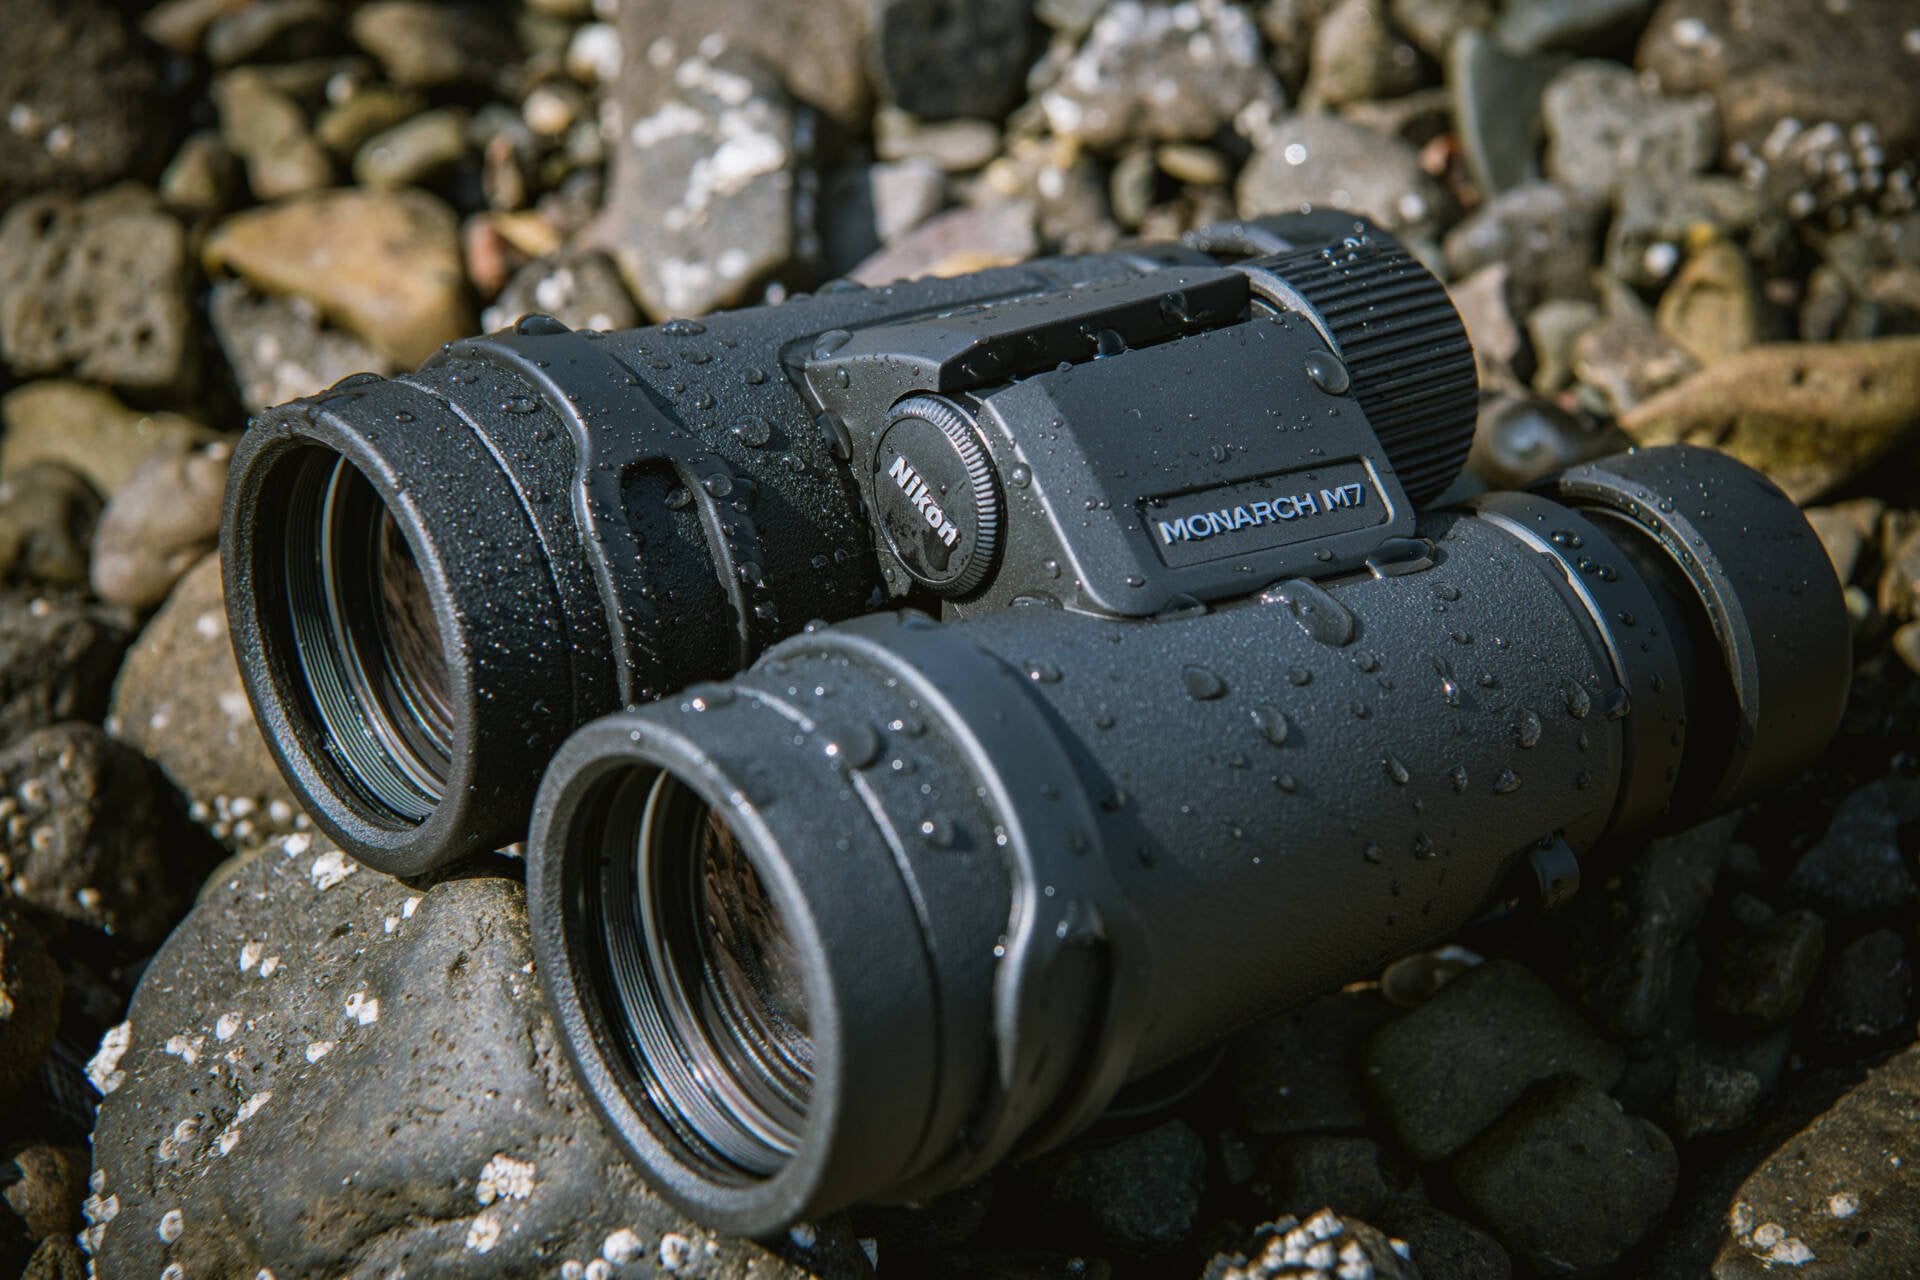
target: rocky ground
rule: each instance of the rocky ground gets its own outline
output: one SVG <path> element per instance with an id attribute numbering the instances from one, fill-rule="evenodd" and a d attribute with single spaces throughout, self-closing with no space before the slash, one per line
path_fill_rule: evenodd
<path id="1" fill-rule="evenodd" d="M 1881 1276 L 1920 1275 L 1920 1067 L 1913 970 L 1920 933 L 1920 289 L 1920 15 L 1907 0 L 811 0 L 539 0 L 471 7 L 416 0 L 0 0 L 0 1056 L 0 1267 L 38 1277 L 454 1274 L 1015 1277 Z M 1764 469 L 1808 509 L 1848 590 L 1858 669 L 1844 732 L 1818 767 L 1746 813 L 1620 854 L 1549 935 L 1468 939 L 1248 1031 L 1186 1102 L 923 1207 L 854 1210 L 761 1245 L 712 1237 L 650 1199 L 585 1110 L 538 1001 L 516 868 L 509 859 L 413 888 L 356 866 L 312 834 L 260 745 L 229 654 L 213 543 L 226 454 L 248 412 L 362 370 L 401 371 L 450 339 L 536 310 L 602 329 L 765 299 L 842 274 L 867 282 L 1111 244 L 1306 202 L 1353 206 L 1403 234 L 1452 284 L 1474 335 L 1486 389 L 1474 469 L 1499 484 L 1632 441 L 1710 442 Z"/>

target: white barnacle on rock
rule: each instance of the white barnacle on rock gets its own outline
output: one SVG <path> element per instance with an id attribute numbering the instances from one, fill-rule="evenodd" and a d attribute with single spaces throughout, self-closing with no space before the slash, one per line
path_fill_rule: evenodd
<path id="1" fill-rule="evenodd" d="M 313 841 L 312 835 L 307 832 L 301 831 L 290 835 L 281 842 L 283 853 L 290 858 L 296 858 L 303 855 L 311 849 Z"/>
<path id="2" fill-rule="evenodd" d="M 1845 1218 L 1853 1216 L 1859 1210 L 1859 1200 L 1856 1195 L 1846 1192 L 1840 1192 L 1830 1196 L 1828 1203 L 1829 1211 L 1834 1218 Z"/>
<path id="3" fill-rule="evenodd" d="M 525 1200 L 531 1192 L 535 1181 L 536 1165 L 531 1161 L 516 1160 L 502 1153 L 495 1153 L 480 1172 L 475 1191 L 476 1200 L 483 1206 L 493 1203 L 497 1199 Z"/>
<path id="4" fill-rule="evenodd" d="M 794 1246 L 804 1251 L 813 1249 L 817 1241 L 817 1230 L 811 1223 L 801 1222 L 789 1229 L 788 1236 Z"/>
<path id="5" fill-rule="evenodd" d="M 280 957 L 276 955 L 268 957 L 260 962 L 259 975 L 262 979 L 270 977 L 280 964 Z"/>
<path id="6" fill-rule="evenodd" d="M 309 875 L 316 889 L 323 892 L 336 886 L 358 870 L 358 864 L 336 849 L 329 849 L 316 857 L 311 865 Z M 300 836 L 289 837 L 289 844 Z"/>
<path id="7" fill-rule="evenodd" d="M 383 924 L 383 932 L 390 935 L 398 929 L 401 920 L 398 916 L 389 914 L 384 917 Z"/>
<path id="8" fill-rule="evenodd" d="M 403 919 L 411 919 L 414 915 L 422 900 L 420 896 L 410 896 L 404 901 L 401 914 Z"/>
<path id="9" fill-rule="evenodd" d="M 184 1216 L 181 1209 L 175 1207 L 162 1214 L 157 1227 L 157 1234 L 162 1243 L 170 1245 L 179 1239 L 184 1229 Z"/>
<path id="10" fill-rule="evenodd" d="M 333 1050 L 336 1042 L 330 1041 L 314 1041 L 309 1043 L 305 1051 L 306 1060 L 310 1063 L 317 1062 Z"/>
<path id="11" fill-rule="evenodd" d="M 249 1097 L 240 1107 L 236 1113 L 234 1123 L 238 1124 L 249 1120 L 263 1108 L 272 1097 L 272 1090 L 264 1090 Z"/>
<path id="12" fill-rule="evenodd" d="M 644 1247 L 643 1239 L 635 1232 L 627 1228 L 621 1228 L 608 1235 L 602 1243 L 601 1254 L 606 1261 L 615 1265 L 624 1265 L 640 1255 Z"/>
<path id="13" fill-rule="evenodd" d="M 197 1136 L 201 1121 L 196 1117 L 189 1117 L 178 1122 L 167 1136 L 163 1137 L 158 1144 L 156 1154 L 158 1159 L 164 1162 L 170 1162 L 178 1158 L 182 1152 Z"/>
<path id="14" fill-rule="evenodd" d="M 250 940 L 243 944 L 239 955 L 238 964 L 240 972 L 244 973 L 254 968 L 261 960 L 264 950 L 264 943 L 256 940 Z"/>
<path id="15" fill-rule="evenodd" d="M 230 1011 L 221 1015 L 216 1021 L 214 1028 L 214 1033 L 217 1040 L 223 1042 L 229 1040 L 239 1029 L 243 1021 L 241 1016 L 238 1012 Z"/>
<path id="16" fill-rule="evenodd" d="M 364 1027 L 377 1022 L 379 1017 L 379 1002 L 377 998 L 368 997 L 364 992 L 355 992 L 349 996 L 345 1004 L 345 1015 Z"/>
<path id="17" fill-rule="evenodd" d="M 693 1242 L 686 1236 L 677 1232 L 668 1232 L 661 1237 L 658 1253 L 660 1266 L 668 1272 L 677 1271 L 691 1259 L 693 1252 Z"/>
<path id="18" fill-rule="evenodd" d="M 501 1235 L 501 1226 L 492 1214 L 483 1212 L 475 1218 L 469 1228 L 466 1238 L 466 1249 L 483 1254 L 490 1252 L 497 1244 Z"/>
<path id="19" fill-rule="evenodd" d="M 86 1077 L 102 1095 L 110 1094 L 125 1082 L 125 1073 L 117 1068 L 130 1043 L 131 1031 L 130 1022 L 124 1021 L 106 1030 L 95 1053 L 85 1066 Z"/>
<path id="20" fill-rule="evenodd" d="M 200 1055 L 200 1050 L 204 1044 L 205 1036 L 195 1036 L 190 1039 L 181 1033 L 169 1037 L 164 1046 L 164 1053 L 180 1058 L 185 1064 L 190 1066 L 196 1063 Z"/>
<path id="21" fill-rule="evenodd" d="M 576 1259 L 567 1259 L 562 1262 L 559 1273 L 560 1280 L 583 1280 L 586 1273 L 585 1265 Z"/>

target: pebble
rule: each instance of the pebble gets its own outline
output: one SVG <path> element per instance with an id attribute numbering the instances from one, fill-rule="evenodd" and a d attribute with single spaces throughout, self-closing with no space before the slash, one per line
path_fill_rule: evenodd
<path id="1" fill-rule="evenodd" d="M 1683 1142 L 1705 1134 L 1727 1132 L 1747 1124 L 1756 1113 L 1764 1092 L 1763 1083 L 1755 1073 L 1738 1065 L 1721 1062 L 1706 1054 L 1683 1053 L 1675 1074 L 1670 1106 L 1674 1136 Z"/>
<path id="2" fill-rule="evenodd" d="M 1486 196 L 1496 197 L 1539 179 L 1542 137 L 1538 114 L 1541 96 L 1563 64 L 1558 58 L 1517 55 L 1503 48 L 1485 32 L 1463 29 L 1445 49 L 1446 80 L 1460 149 L 1470 175 Z"/>
<path id="3" fill-rule="evenodd" d="M 179 394 L 196 388 L 200 376 L 186 231 L 147 191 L 129 185 L 80 199 L 41 194 L 15 202 L 0 224 L 0 353 L 18 376 L 75 375 L 83 379 L 147 394 Z"/>
<path id="4" fill-rule="evenodd" d="M 1523 395 L 1496 393 L 1483 396 L 1467 466 L 1473 475 L 1495 488 L 1524 487 L 1555 471 L 1617 451 L 1621 441 L 1616 433 L 1602 429 L 1549 401 Z"/>
<path id="5" fill-rule="evenodd" d="M 1818 973 L 1825 947 L 1826 924 L 1812 911 L 1798 910 L 1777 915 L 1754 927 L 1733 932 L 1721 941 L 1710 999 L 1715 1012 L 1762 1030 L 1783 1024 L 1797 1012 Z"/>
<path id="6" fill-rule="evenodd" d="M 964 173 L 982 168 L 1000 152 L 1001 136 L 999 127 L 993 121 L 980 119 L 951 119 L 928 123 L 897 110 L 887 109 L 875 115 L 875 152 L 883 161 L 927 161 L 948 173 Z"/>
<path id="7" fill-rule="evenodd" d="M 104 601 L 141 611 L 160 605 L 180 576 L 216 546 L 231 446 L 223 440 L 188 451 L 162 448 L 150 452 L 140 467 L 106 504 L 94 542 L 91 581 L 95 594 Z"/>
<path id="8" fill-rule="evenodd" d="M 1878 530 L 1887 505 L 1883 500 L 1869 497 L 1804 510 L 1803 514 L 1821 540 L 1835 569 L 1836 576 L 1843 586 L 1852 583 L 1866 545 L 1878 541 Z"/>
<path id="9" fill-rule="evenodd" d="M 491 332 L 511 327 L 526 315 L 539 314 L 551 316 L 572 328 L 604 331 L 630 328 L 640 324 L 640 313 L 627 293 L 612 259 L 598 251 L 564 250 L 554 255 L 530 262 L 513 276 L 494 305 L 483 312 L 482 327 Z"/>
<path id="10" fill-rule="evenodd" d="M 939 213 L 896 242 L 885 247 L 847 273 L 850 279 L 871 286 L 930 275 L 951 276 L 992 266 L 1012 265 L 1034 255 L 1039 246 L 1033 205 L 1028 201 L 1010 200 Z"/>
<path id="11" fill-rule="evenodd" d="M 63 978 L 38 931 L 4 898 L 0 898 L 0 1107 L 6 1107 L 36 1073 L 40 1063 L 52 1043 L 60 1017 Z"/>
<path id="12" fill-rule="evenodd" d="M 1446 195 L 1422 168 L 1415 149 L 1400 140 L 1332 116 L 1293 115 L 1267 128 L 1236 184 L 1236 202 L 1241 216 L 1250 218 L 1312 205 L 1355 211 L 1388 229 L 1415 235 L 1434 229 L 1446 211 Z"/>
<path id="13" fill-rule="evenodd" d="M 1101 1144 L 1085 1144 L 1042 1157 L 1022 1170 L 1021 1182 L 1042 1214 L 1070 1214 L 1084 1219 L 1101 1237 L 1129 1250 L 1165 1250 L 1185 1240 L 1193 1230 L 1205 1185 L 1206 1153 L 1203 1141 L 1186 1123 L 1176 1119 L 1139 1133 Z"/>
<path id="14" fill-rule="evenodd" d="M 427 108 L 426 97 L 417 91 L 399 89 L 376 83 L 355 87 L 337 102 L 332 102 L 317 116 L 313 131 L 315 137 L 336 157 L 348 160 L 371 139 L 423 113 Z"/>
<path id="15" fill-rule="evenodd" d="M 1630 47 L 1647 22 L 1655 0 L 1532 0 L 1528 3 L 1506 5 L 1492 31 L 1501 45 L 1517 53 L 1527 54 L 1548 51 L 1584 52 Z"/>
<path id="16" fill-rule="evenodd" d="M 1603 1091 L 1617 1081 L 1625 1061 L 1621 1050 L 1599 1036 L 1527 968 L 1510 960 L 1492 959 L 1458 976 L 1424 1004 L 1383 1025 L 1369 1040 L 1362 1058 L 1365 1080 L 1380 1115 L 1415 1159 L 1430 1162 L 1448 1157 L 1494 1121 L 1534 1082 L 1562 1072 L 1576 1072 Z"/>
<path id="17" fill-rule="evenodd" d="M 1002 117 L 1022 99 L 1037 34 L 1030 0 L 975 0 L 957 5 L 941 0 L 874 0 L 868 12 L 868 67 L 879 97 L 900 109 L 928 120 Z"/>
<path id="18" fill-rule="evenodd" d="M 1614 1263 L 1657 1224 L 1675 1195 L 1679 1164 L 1668 1136 L 1650 1121 L 1626 1114 L 1597 1084 L 1578 1075 L 1557 1075 L 1538 1084 L 1460 1153 L 1452 1165 L 1452 1180 L 1473 1212 L 1517 1258 L 1547 1274 L 1591 1276 Z"/>
<path id="19" fill-rule="evenodd" d="M 354 9 L 350 27 L 354 41 L 379 61 L 390 81 L 405 88 L 432 88 L 460 85 L 483 85 L 493 82 L 516 54 L 510 34 L 500 25 L 496 11 L 480 6 L 417 0 L 373 0 Z"/>
<path id="20" fill-rule="evenodd" d="M 1551 299 L 1534 308 L 1525 319 L 1528 341 L 1535 360 L 1532 388 L 1539 395 L 1552 396 L 1564 390 L 1574 377 L 1574 353 L 1581 335 L 1599 323 L 1602 317 L 1599 307 L 1592 302 L 1576 299 Z"/>
<path id="21" fill-rule="evenodd" d="M 685 57 L 744 56 L 780 69 L 788 93 L 820 111 L 831 121 L 857 135 L 870 131 L 873 96 L 868 70 L 871 49 L 867 34 L 875 7 L 867 0 L 821 0 L 807 4 L 769 4 L 764 0 L 649 0 L 643 4 L 623 4 L 601 17 L 612 24 L 613 42 L 596 35 L 595 65 L 603 69 L 610 61 L 625 68 L 622 94 L 638 98 L 647 80 L 659 78 Z"/>
<path id="22" fill-rule="evenodd" d="M 1664 181 L 1628 176 L 1619 190 L 1614 216 L 1608 227 L 1603 260 L 1610 275 L 1642 289 L 1660 288 L 1669 281 L 1688 247 L 1720 238 L 1742 244 L 1761 270 L 1782 270 L 1797 250 L 1786 224 L 1766 200 L 1733 179 L 1720 175 L 1704 175 Z"/>
<path id="23" fill-rule="evenodd" d="M 35 729 L 67 720 L 98 721 L 107 709 L 110 690 L 130 639 L 130 619 L 121 611 L 80 600 L 68 594 L 19 589 L 0 592 L 0 743 L 10 742 Z"/>
<path id="24" fill-rule="evenodd" d="M 209 292 L 208 319 L 235 379 L 243 406 L 253 412 L 323 391 L 349 375 L 360 372 L 391 373 L 394 363 L 359 337 L 325 325 L 319 307 L 302 296 L 264 296 L 239 279 L 214 283 Z"/>
<path id="25" fill-rule="evenodd" d="M 1520 383 L 1514 367 L 1523 350 L 1523 339 L 1511 298 L 1511 273 L 1507 265 L 1496 261 L 1451 284 L 1449 294 L 1465 326 L 1472 348 L 1483 392 L 1517 388 Z"/>
<path id="26" fill-rule="evenodd" d="M 297 60 L 334 51 L 339 13 L 325 0 L 253 0 L 240 7 L 224 7 L 206 28 L 201 50 L 214 66 L 227 67 L 244 62 Z"/>
<path id="27" fill-rule="evenodd" d="M 1485 28 L 1492 23 L 1498 8 L 1493 0 L 1389 0 L 1388 10 L 1395 26 L 1426 54 L 1437 61 L 1443 59 L 1456 38 L 1469 32 Z"/>
<path id="28" fill-rule="evenodd" d="M 1401 1196 L 1381 1206 L 1376 1217 L 1382 1230 L 1405 1241 L 1422 1280 L 1510 1280 L 1513 1264 L 1505 1249 L 1487 1233 L 1415 1196 Z"/>
<path id="29" fill-rule="evenodd" d="M 1588 60 L 1574 63 L 1554 77 L 1541 96 L 1541 114 L 1549 140 L 1547 175 L 1585 196 L 1601 199 L 1611 196 L 1628 178 L 1657 183 L 1676 180 L 1706 169 L 1717 156 L 1720 139 L 1718 115 L 1710 97 L 1671 98 L 1647 89 L 1629 68 L 1608 61 Z"/>
<path id="30" fill-rule="evenodd" d="M 47 462 L 28 466 L 0 480 L 0 580 L 12 585 L 29 584 L 59 587 L 81 586 L 87 581 L 90 549 L 102 499 L 84 475 L 61 463 Z"/>
<path id="31" fill-rule="evenodd" d="M 1418 49 L 1397 30 L 1380 0 L 1339 0 L 1314 29 L 1302 106 L 1311 109 L 1334 110 L 1356 102 L 1397 98 L 1422 87 L 1427 70 Z"/>
<path id="32" fill-rule="evenodd" d="M 240 190 L 241 167 L 237 158 L 215 130 L 200 130 L 188 136 L 158 180 L 157 191 L 162 203 L 172 212 L 187 218 L 213 217 L 225 212 L 232 206 Z"/>
<path id="33" fill-rule="evenodd" d="M 1266 1210 L 1276 1214 L 1307 1215 L 1329 1206 L 1339 1213 L 1374 1219 L 1384 1204 L 1409 1190 L 1414 1179 L 1409 1171 L 1393 1169 L 1378 1143 L 1365 1136 L 1315 1133 L 1285 1136 L 1272 1147 L 1252 1188 Z"/>
<path id="34" fill-rule="evenodd" d="M 6 1163 L 12 1167 L 0 1169 L 0 1181 L 8 1184 L 0 1200 L 0 1240 L 17 1233 L 38 1251 L 48 1243 L 71 1245 L 82 1224 L 81 1205 L 87 1193 L 88 1153 L 83 1147 L 39 1143 L 18 1149 Z M 22 1271 L 22 1280 L 36 1275 L 30 1268 Z"/>
<path id="35" fill-rule="evenodd" d="M 460 258 L 457 224 L 451 211 L 435 197 L 417 190 L 378 192 L 346 189 L 314 193 L 240 213 L 218 225 L 208 238 L 202 253 L 209 272 L 230 271 L 264 291 L 308 298 L 329 319 L 358 334 L 403 367 L 415 366 L 445 343 L 471 333 L 473 325 Z"/>
<path id="36" fill-rule="evenodd" d="M 1618 419 L 1639 444 L 1652 442 L 1641 438 L 1630 423 L 1643 420 L 1634 414 L 1641 403 L 1676 384 L 1691 385 L 1685 381 L 1697 372 L 1698 364 L 1688 353 L 1658 332 L 1643 303 L 1618 281 L 1606 281 L 1603 294 L 1604 318 L 1581 333 L 1573 345 L 1573 369 L 1578 380 L 1597 394 L 1604 409 Z"/>
<path id="37" fill-rule="evenodd" d="M 278 89 L 268 77 L 250 68 L 238 68 L 215 77 L 211 92 L 220 114 L 222 139 L 246 166 L 248 184 L 257 198 L 275 200 L 332 185 L 333 167 L 327 152 L 309 132 L 305 113 L 292 96 Z"/>
<path id="38" fill-rule="evenodd" d="M 1881 1043 L 1912 1031 L 1914 1016 L 1914 970 L 1907 943 L 1898 931 L 1882 928 L 1855 938 L 1828 960 L 1828 966 L 1810 1000 L 1813 1027 L 1819 1043 L 1828 1050 Z"/>
<path id="39" fill-rule="evenodd" d="M 1896 775 L 1866 784 L 1844 799 L 1821 840 L 1802 856 L 1786 882 L 1789 896 L 1836 920 L 1883 915 L 1907 910 L 1919 896 L 1900 835 L 1902 828 L 1920 818 L 1920 781 Z"/>
<path id="40" fill-rule="evenodd" d="M 353 175 L 358 185 L 378 190 L 422 184 L 458 163 L 466 155 L 468 116 L 462 108 L 450 107 L 424 112 L 377 134 L 363 143 L 353 158 Z"/>
<path id="41" fill-rule="evenodd" d="M 1761 295 L 1746 256 L 1737 246 L 1722 240 L 1713 240 L 1688 256 L 1670 286 L 1663 292 L 1656 310 L 1656 324 L 1662 333 L 1695 358 L 1704 367 L 1772 336 L 1773 318 Z"/>

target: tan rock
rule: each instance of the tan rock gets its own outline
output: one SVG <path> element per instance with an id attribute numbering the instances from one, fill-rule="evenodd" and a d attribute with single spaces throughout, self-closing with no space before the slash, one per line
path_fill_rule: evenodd
<path id="1" fill-rule="evenodd" d="M 1920 426 L 1920 336 L 1839 344 L 1764 343 L 1728 357 L 1683 382 L 1647 400 L 1622 416 L 1620 426 L 1640 445 L 1693 442 L 1714 446 L 1765 472 L 1791 496 L 1804 504 L 1851 480 L 1913 437 Z"/>
<path id="2" fill-rule="evenodd" d="M 1747 257 L 1736 245 L 1718 239 L 1689 256 L 1674 281 L 1660 297 L 1655 320 L 1660 332 L 1706 366 L 1765 338 L 1766 316 Z"/>
<path id="3" fill-rule="evenodd" d="M 402 365 L 418 365 L 443 343 L 473 332 L 474 319 L 462 269 L 457 222 L 443 202 L 417 189 L 382 193 L 334 189 L 239 214 L 219 225 L 208 239 L 203 254 L 208 271 L 233 271 L 267 292 L 301 295 L 316 304 L 329 319 L 361 335 Z"/>
<path id="4" fill-rule="evenodd" d="M 130 408 L 104 389 L 76 382 L 49 379 L 26 384 L 0 397 L 0 420 L 6 429 L 0 439 L 0 478 L 13 476 L 34 465 L 47 462 L 64 464 L 83 474 L 103 494 L 111 496 L 136 471 L 149 452 L 166 445 L 186 449 L 218 438 L 219 432 L 182 415 L 162 412 L 150 413 Z"/>

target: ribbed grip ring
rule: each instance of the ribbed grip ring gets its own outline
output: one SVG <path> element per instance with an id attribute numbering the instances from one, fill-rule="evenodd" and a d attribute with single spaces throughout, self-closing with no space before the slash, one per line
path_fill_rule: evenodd
<path id="1" fill-rule="evenodd" d="M 1361 224 L 1355 234 L 1331 246 L 1298 249 L 1260 261 L 1259 268 L 1284 282 L 1286 296 L 1270 299 L 1283 305 L 1304 305 L 1349 369 L 1353 396 L 1359 401 L 1413 503 L 1429 503 L 1450 485 L 1465 463 L 1472 441 L 1477 413 L 1477 377 L 1472 347 L 1461 319 L 1440 281 L 1397 244 Z"/>

